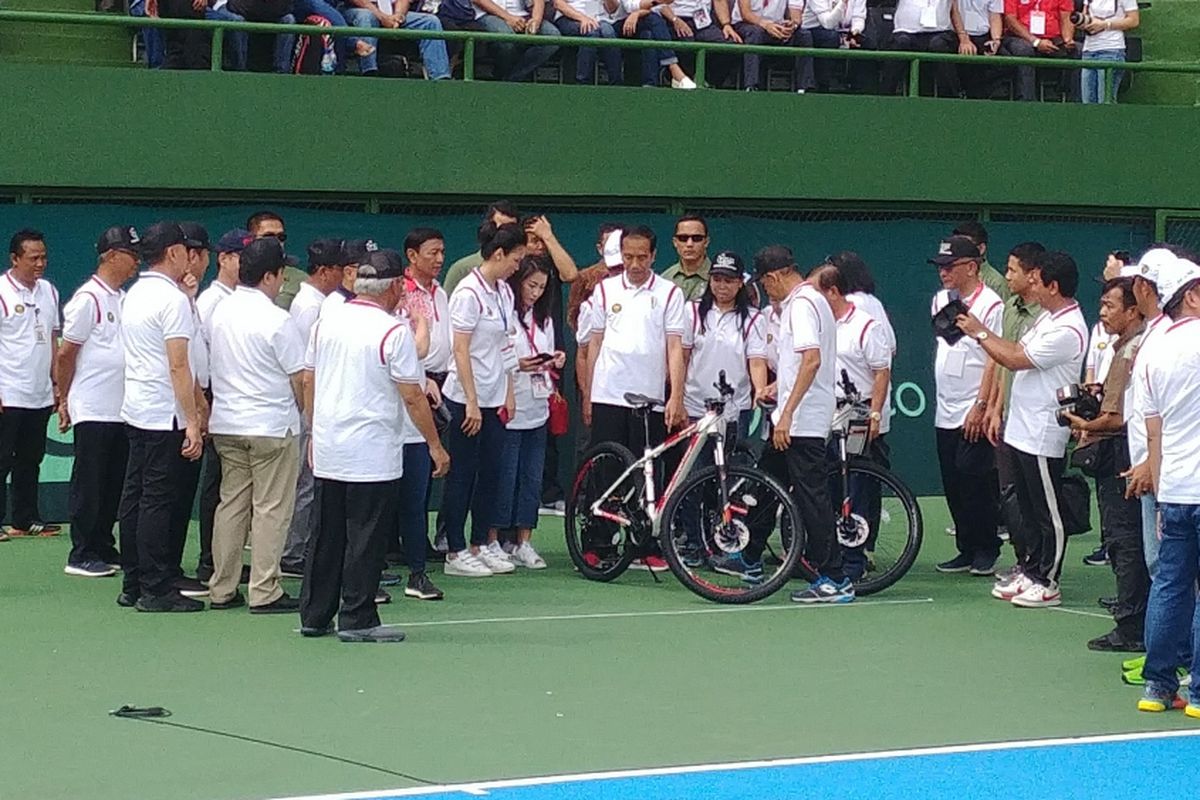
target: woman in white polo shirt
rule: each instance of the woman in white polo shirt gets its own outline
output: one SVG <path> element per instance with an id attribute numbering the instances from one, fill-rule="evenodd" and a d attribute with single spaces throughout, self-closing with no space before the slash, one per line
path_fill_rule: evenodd
<path id="1" fill-rule="evenodd" d="M 521 261 L 518 271 L 508 280 L 514 299 L 514 310 L 519 326 L 516 342 L 519 370 L 514 377 L 515 414 L 507 424 L 505 443 L 500 459 L 495 520 L 495 526 L 489 534 L 488 550 L 494 555 L 511 560 L 515 565 L 542 570 L 547 565 L 531 544 L 532 530 L 536 527 L 541 494 L 550 398 L 554 388 L 553 370 L 560 370 L 565 364 L 565 353 L 556 349 L 551 308 L 551 296 L 545 291 L 551 279 L 549 264 L 542 260 L 528 256 Z M 515 528 L 517 535 L 516 549 L 507 554 L 498 541 L 498 531 Z"/>
<path id="2" fill-rule="evenodd" d="M 519 368 L 515 340 L 519 333 L 511 288 L 506 283 L 525 255 L 525 232 L 518 224 L 497 225 L 489 220 L 478 231 L 484 261 L 457 285 L 450 299 L 450 316 L 453 335 L 453 356 L 442 395 L 452 416 L 446 439 L 452 462 L 444 487 L 441 514 L 450 548 L 444 570 L 448 576 L 485 577 L 514 570 L 512 563 L 491 553 L 486 547 L 489 529 L 495 515 L 497 481 L 491 470 L 484 468 L 484 458 L 502 452 L 506 421 L 516 413 L 512 374 Z M 471 544 L 468 548 L 464 532 L 468 510 L 472 518 Z"/>

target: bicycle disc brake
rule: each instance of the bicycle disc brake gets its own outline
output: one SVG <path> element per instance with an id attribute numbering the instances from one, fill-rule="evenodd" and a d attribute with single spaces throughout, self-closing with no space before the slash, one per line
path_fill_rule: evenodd
<path id="1" fill-rule="evenodd" d="M 842 546 L 852 548 L 862 546 L 868 540 L 870 533 L 870 527 L 866 519 L 860 515 L 852 513 L 839 519 L 837 524 L 839 541 Z"/>

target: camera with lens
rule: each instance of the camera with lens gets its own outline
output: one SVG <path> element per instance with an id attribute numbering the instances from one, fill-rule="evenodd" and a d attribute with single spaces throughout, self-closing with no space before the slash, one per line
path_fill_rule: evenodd
<path id="1" fill-rule="evenodd" d="M 1103 397 L 1102 393 L 1093 391 L 1093 387 L 1080 384 L 1073 384 L 1060 388 L 1056 393 L 1057 401 L 1059 408 L 1057 415 L 1058 424 L 1063 427 L 1070 427 L 1070 422 L 1064 414 L 1069 413 L 1086 421 L 1094 420 L 1100 416 Z"/>
<path id="2" fill-rule="evenodd" d="M 1074 9 L 1069 15 L 1070 22 L 1076 26 L 1083 26 L 1091 23 L 1093 20 L 1089 5 L 1085 0 L 1075 0 L 1074 5 Z"/>

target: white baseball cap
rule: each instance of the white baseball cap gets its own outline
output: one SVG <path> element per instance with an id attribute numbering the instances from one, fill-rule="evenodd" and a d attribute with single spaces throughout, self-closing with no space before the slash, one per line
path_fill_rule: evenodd
<path id="1" fill-rule="evenodd" d="M 1195 280 L 1200 278 L 1200 266 L 1189 260 L 1176 257 L 1175 263 L 1160 272 L 1157 284 L 1163 305 L 1167 305 L 1185 286 Z"/>
<path id="2" fill-rule="evenodd" d="M 1135 263 L 1125 265 L 1119 273 L 1119 277 L 1141 277 L 1150 282 L 1158 285 L 1160 281 L 1160 275 L 1164 268 L 1168 268 L 1178 260 L 1174 254 L 1163 248 L 1154 248 L 1149 250 Z"/>
<path id="3" fill-rule="evenodd" d="M 603 257 L 605 265 L 610 268 L 618 267 L 623 265 L 623 256 L 621 252 L 621 246 L 622 230 L 618 229 L 609 233 L 605 240 L 603 247 Z"/>

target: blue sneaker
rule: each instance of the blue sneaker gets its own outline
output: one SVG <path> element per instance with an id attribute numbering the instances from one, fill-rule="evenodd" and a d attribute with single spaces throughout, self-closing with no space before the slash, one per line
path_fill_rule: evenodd
<path id="1" fill-rule="evenodd" d="M 807 589 L 793 592 L 790 599 L 794 602 L 807 604 L 830 603 L 844 604 L 852 602 L 855 598 L 855 591 L 852 583 L 848 578 L 839 583 L 835 583 L 827 577 L 821 577 Z"/>
<path id="2" fill-rule="evenodd" d="M 763 579 L 763 565 L 761 561 L 753 563 L 745 561 L 741 553 L 715 556 L 710 559 L 710 565 L 713 570 L 721 574 L 739 578 L 748 584 L 755 585 L 762 583 Z"/>

